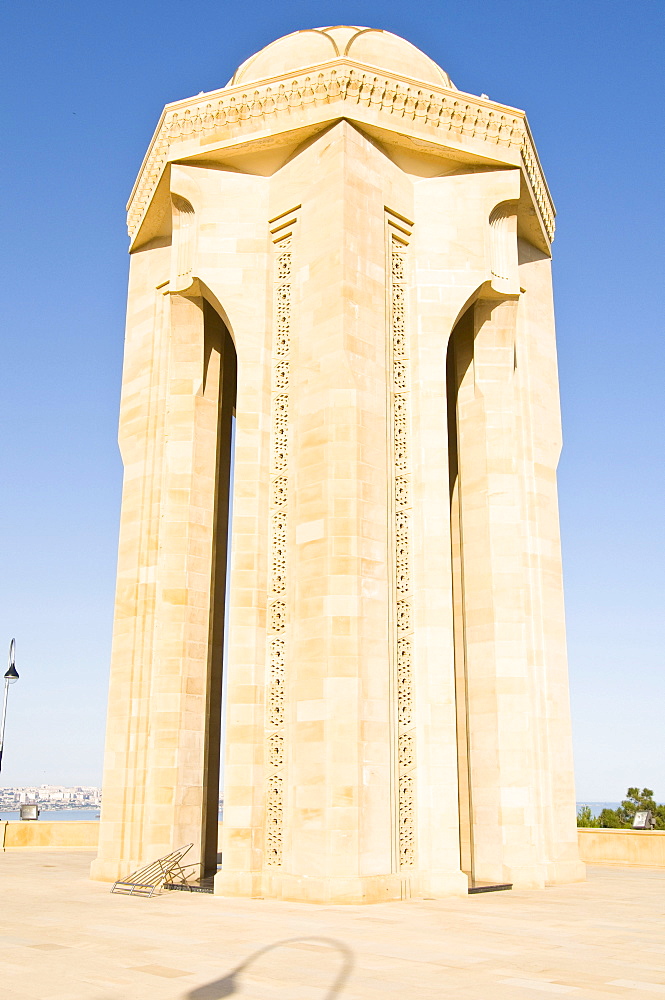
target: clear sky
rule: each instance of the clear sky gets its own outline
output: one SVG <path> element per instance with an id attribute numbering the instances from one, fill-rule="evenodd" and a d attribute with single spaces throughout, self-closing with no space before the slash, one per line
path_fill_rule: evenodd
<path id="1" fill-rule="evenodd" d="M 665 680 L 663 404 L 663 131 L 665 4 L 660 0 L 453 0 L 433 2 L 227 2 L 27 0 L 5 6 L 3 31 L 3 243 L 0 549 L 0 645 L 16 635 L 20 681 L 11 689 L 2 784 L 100 783 L 121 479 L 116 439 L 127 271 L 124 205 L 164 103 L 223 86 L 241 61 L 276 37 L 304 27 L 343 23 L 383 27 L 404 36 L 441 64 L 461 89 L 526 109 L 558 211 L 554 258 L 564 436 L 560 486 L 572 702 L 579 800 L 619 800 L 629 784 L 647 784 L 665 801 Z"/>

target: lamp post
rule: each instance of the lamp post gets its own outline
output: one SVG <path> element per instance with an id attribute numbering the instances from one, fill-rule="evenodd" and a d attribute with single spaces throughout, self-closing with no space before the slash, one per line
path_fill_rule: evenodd
<path id="1" fill-rule="evenodd" d="M 0 771 L 2 764 L 2 758 L 4 746 L 4 738 L 8 696 L 9 685 L 18 680 L 19 676 L 15 666 L 15 639 L 12 639 L 9 647 L 8 669 L 4 676 L 4 691 L 2 713 L 2 717 L 0 725 Z"/>

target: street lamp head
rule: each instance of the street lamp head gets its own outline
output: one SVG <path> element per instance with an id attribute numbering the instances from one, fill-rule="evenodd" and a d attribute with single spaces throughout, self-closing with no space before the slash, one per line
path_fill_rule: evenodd
<path id="1" fill-rule="evenodd" d="M 13 683 L 20 678 L 15 666 L 15 638 L 10 641 L 8 664 L 8 669 L 4 676 L 5 681 L 10 684 Z"/>

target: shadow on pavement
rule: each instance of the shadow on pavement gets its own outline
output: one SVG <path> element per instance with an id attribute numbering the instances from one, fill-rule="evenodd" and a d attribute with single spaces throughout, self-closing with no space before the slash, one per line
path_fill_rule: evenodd
<path id="1" fill-rule="evenodd" d="M 184 995 L 184 1000 L 222 1000 L 237 993 L 241 987 L 242 976 L 253 963 L 270 951 L 298 943 L 318 943 L 338 952 L 341 957 L 341 965 L 325 996 L 325 1000 L 332 1000 L 339 996 L 353 968 L 353 953 L 344 943 L 330 938 L 306 936 L 281 940 L 256 951 L 222 978 L 193 989 Z"/>

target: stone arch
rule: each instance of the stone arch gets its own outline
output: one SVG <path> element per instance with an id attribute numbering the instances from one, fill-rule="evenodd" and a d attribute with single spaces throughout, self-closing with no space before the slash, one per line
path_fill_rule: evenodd
<path id="1" fill-rule="evenodd" d="M 463 558 L 463 538 L 460 490 L 460 452 L 458 408 L 458 395 L 460 387 L 473 361 L 473 314 L 479 289 L 476 290 L 460 312 L 452 329 L 447 347 L 446 362 L 449 491 L 453 616 L 453 629 L 457 743 L 460 867 L 472 880 L 474 875 L 473 830 L 473 809 L 469 730 L 469 701 L 465 635 L 465 605 Z"/>
<path id="2" fill-rule="evenodd" d="M 230 564 L 233 473 L 233 437 L 232 424 L 237 399 L 237 357 L 234 342 L 226 322 L 206 296 L 202 298 L 204 337 L 204 374 L 202 392 L 217 400 L 217 441 L 215 466 L 214 507 L 210 585 L 208 655 L 206 685 L 205 736 L 203 774 L 204 795 L 201 854 L 203 874 L 212 875 L 217 871 L 218 813 L 223 697 L 225 634 L 227 619 L 226 609 L 228 598 L 227 585 Z"/>
<path id="3" fill-rule="evenodd" d="M 450 513 L 459 798 L 460 865 L 473 881 L 506 881 L 510 865 L 503 853 L 503 803 L 501 788 L 510 786 L 510 774 L 520 753 L 525 761 L 533 759 L 532 731 L 515 723 L 509 749 L 500 723 L 501 707 L 508 697 L 517 719 L 527 717 L 530 694 L 525 627 L 527 610 L 524 586 L 516 586 L 524 543 L 523 488 L 520 468 L 518 414 L 514 361 L 517 297 L 498 294 L 493 282 L 488 291 L 475 297 L 456 322 L 448 344 L 447 365 Z M 527 791 L 529 779 L 521 778 Z M 513 748 L 519 742 L 519 755 Z"/>

